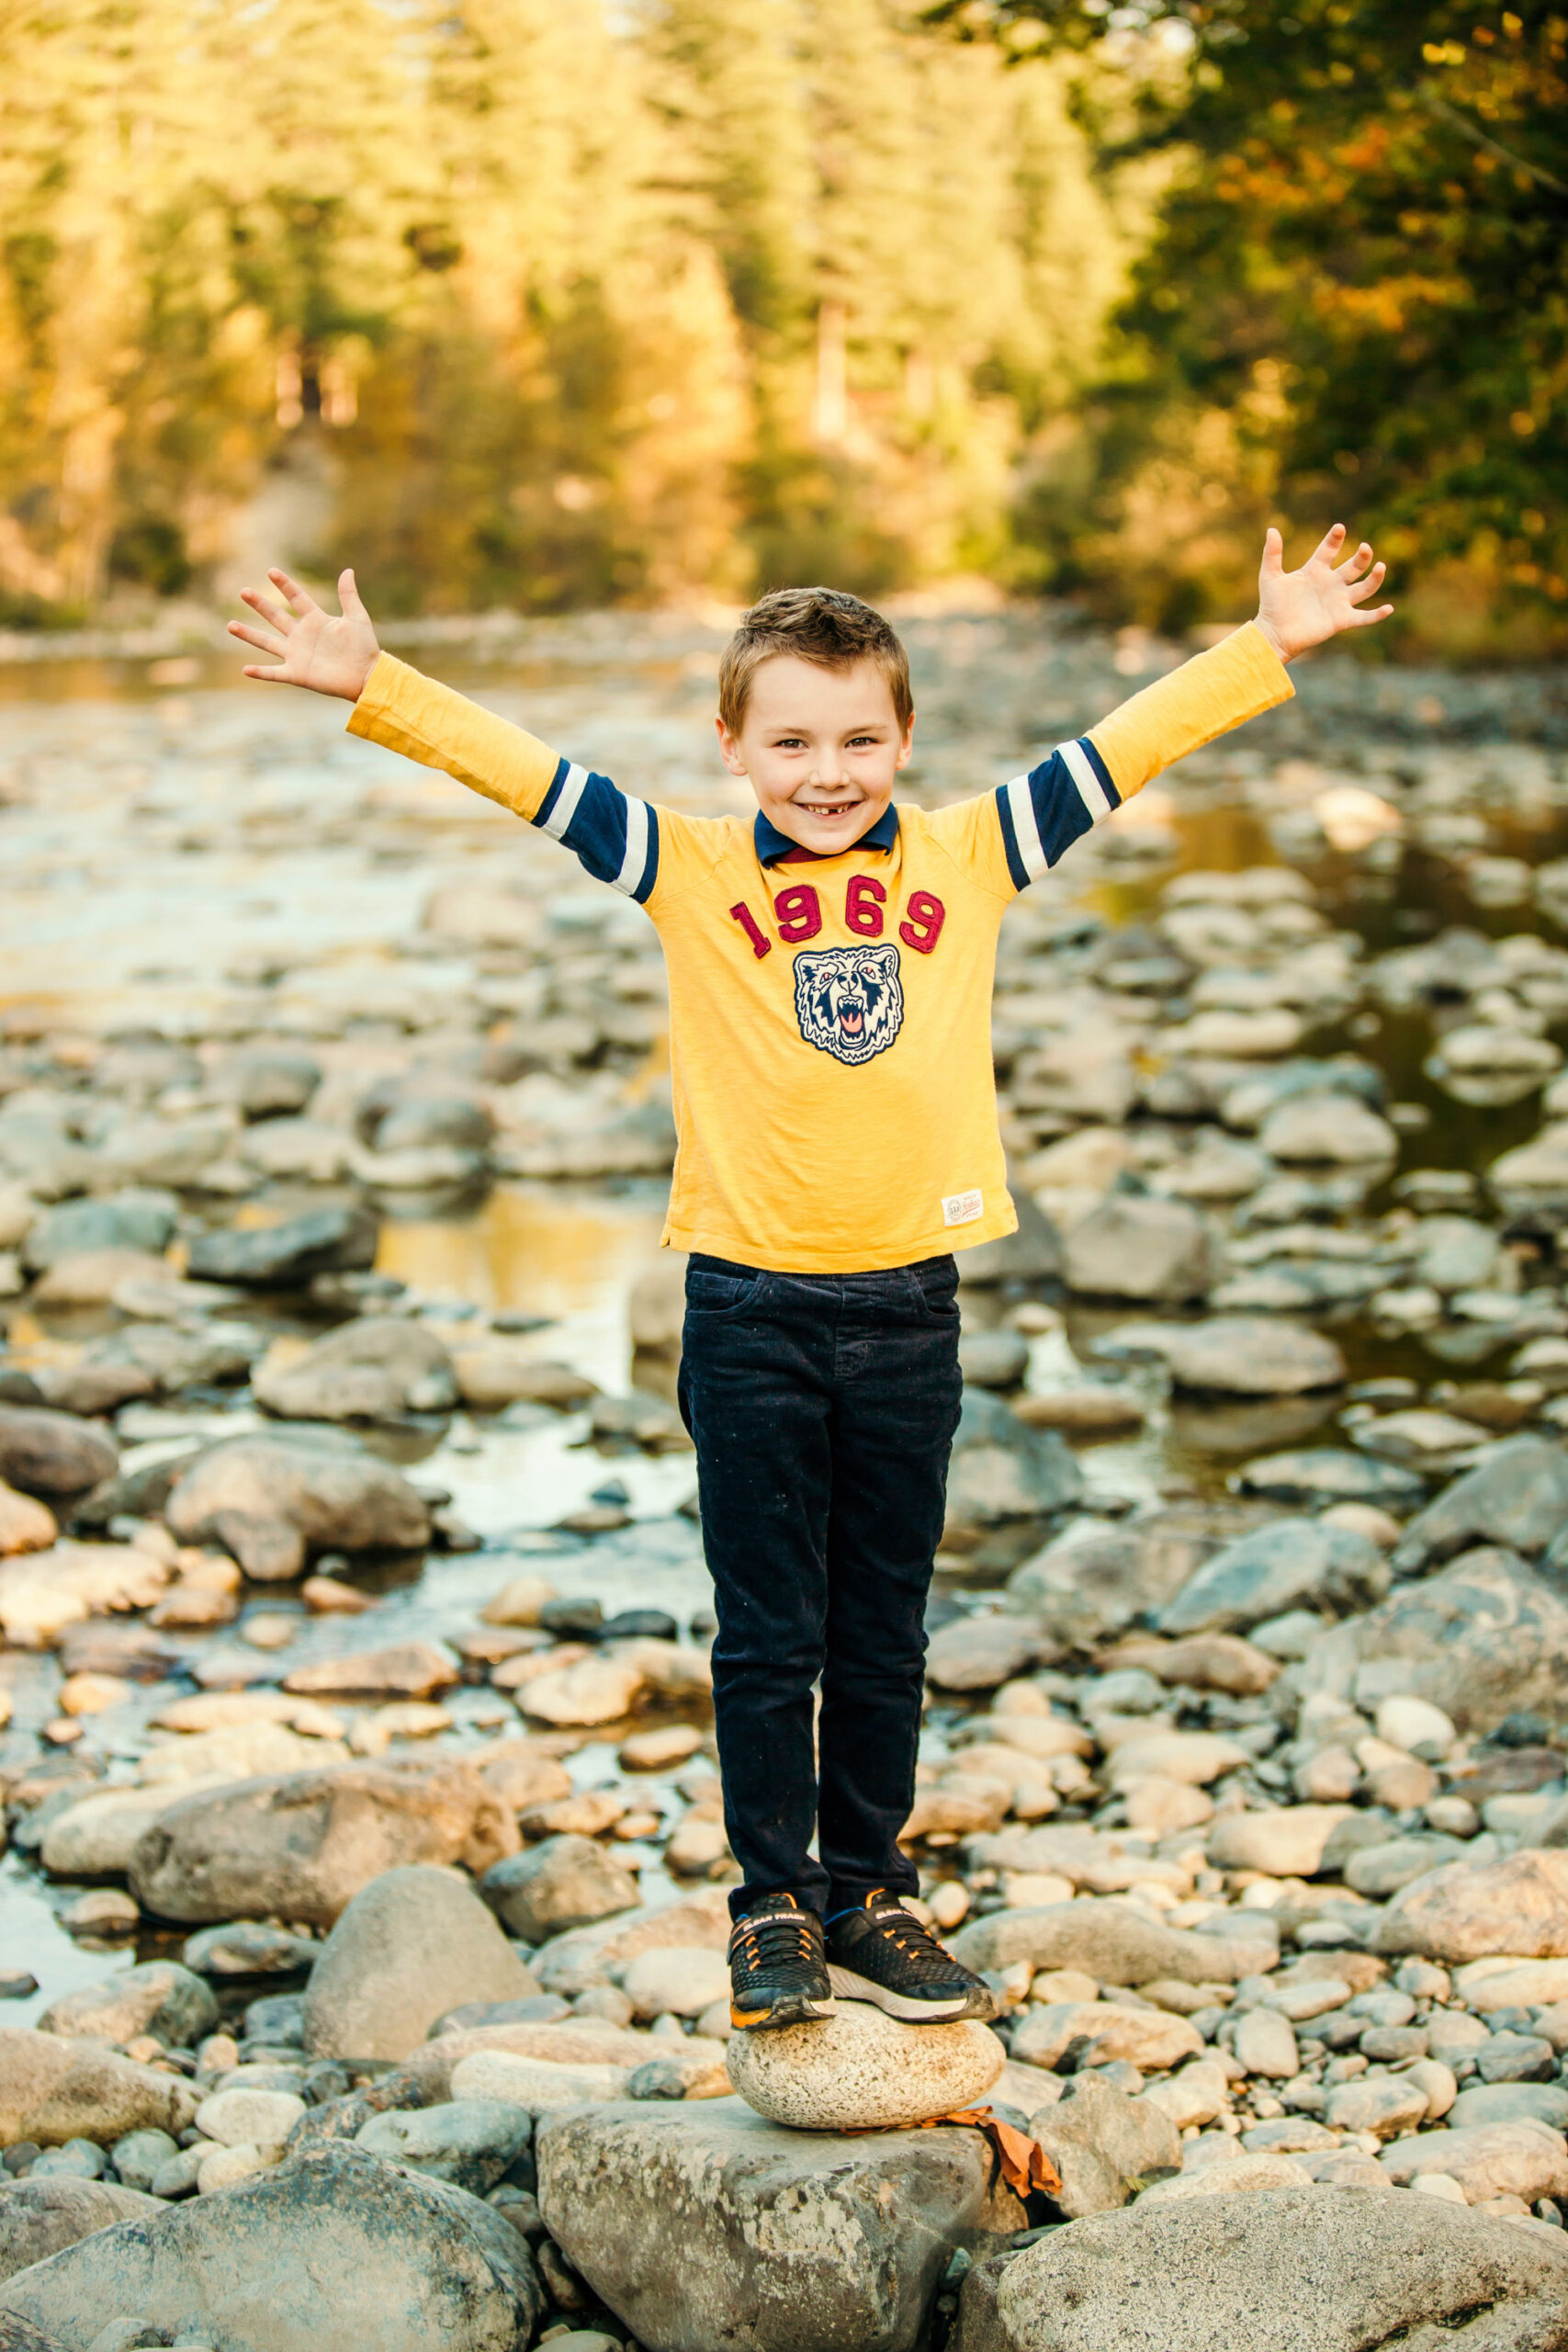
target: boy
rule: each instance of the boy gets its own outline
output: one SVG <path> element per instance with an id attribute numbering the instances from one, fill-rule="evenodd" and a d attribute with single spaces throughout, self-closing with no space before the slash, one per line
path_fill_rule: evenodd
<path id="1" fill-rule="evenodd" d="M 918 2023 L 994 2015 L 991 1995 L 903 1906 L 919 1877 L 897 1841 L 912 1803 L 924 1657 L 923 1618 L 960 1401 L 953 1251 L 1014 1229 L 996 1114 L 988 1010 L 998 928 L 1005 906 L 1075 840 L 1171 761 L 1292 695 L 1283 663 L 1343 629 L 1381 621 L 1392 608 L 1362 609 L 1384 576 L 1366 545 L 1336 569 L 1345 533 L 1336 525 L 1300 572 L 1285 572 L 1279 533 L 1267 534 L 1257 620 L 1147 689 L 1010 785 L 933 813 L 892 805 L 893 780 L 910 756 L 914 716 L 905 652 L 887 622 L 854 597 L 821 589 L 778 591 L 747 614 L 720 661 L 720 756 L 757 794 L 756 819 L 696 820 L 643 803 L 382 652 L 348 571 L 334 620 L 281 571 L 268 574 L 285 605 L 248 589 L 243 599 L 276 635 L 231 622 L 231 632 L 276 659 L 244 674 L 338 695 L 355 705 L 349 729 L 455 775 L 562 841 L 588 870 L 647 908 L 668 957 L 677 1153 L 664 1243 L 691 1251 L 680 1396 L 697 1453 L 703 1535 L 717 1602 L 714 1697 L 728 1837 L 745 1882 L 730 1896 L 732 2015 L 737 2029 L 778 2028 L 827 2015 L 836 1993 Z M 814 1749 L 812 1690 L 820 1678 L 819 1772 Z"/>

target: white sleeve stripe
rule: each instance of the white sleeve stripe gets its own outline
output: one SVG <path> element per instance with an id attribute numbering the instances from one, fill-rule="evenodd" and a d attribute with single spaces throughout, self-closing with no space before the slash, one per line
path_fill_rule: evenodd
<path id="1" fill-rule="evenodd" d="M 1059 744 L 1056 749 L 1074 779 L 1085 807 L 1093 821 L 1098 822 L 1111 813 L 1110 803 L 1080 741 L 1073 740 Z"/>
<path id="2" fill-rule="evenodd" d="M 1014 778 L 1004 787 L 1011 812 L 1019 853 L 1031 881 L 1040 878 L 1046 871 L 1050 862 L 1040 832 L 1028 774 Z"/>
<path id="3" fill-rule="evenodd" d="M 581 765 L 574 763 L 570 766 L 554 808 L 541 828 L 558 841 L 563 838 L 570 825 L 588 780 L 588 772 Z"/>
<path id="4" fill-rule="evenodd" d="M 634 893 L 642 877 L 647 858 L 649 833 L 649 812 L 647 804 L 640 799 L 627 797 L 626 803 L 626 847 L 619 874 L 615 878 L 613 887 L 628 896 Z"/>

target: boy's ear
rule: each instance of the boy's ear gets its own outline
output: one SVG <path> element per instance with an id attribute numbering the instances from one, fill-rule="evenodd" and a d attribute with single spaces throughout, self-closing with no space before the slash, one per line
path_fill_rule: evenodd
<path id="1" fill-rule="evenodd" d="M 912 710 L 896 759 L 896 767 L 900 770 L 907 765 L 912 755 L 912 742 L 915 726 L 916 715 Z"/>
<path id="2" fill-rule="evenodd" d="M 731 733 L 721 716 L 716 714 L 715 721 L 721 758 L 728 770 L 737 776 L 747 776 L 749 772 L 739 737 Z"/>

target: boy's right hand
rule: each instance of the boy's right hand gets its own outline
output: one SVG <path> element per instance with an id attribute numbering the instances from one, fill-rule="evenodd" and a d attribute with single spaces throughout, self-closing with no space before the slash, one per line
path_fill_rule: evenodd
<path id="1" fill-rule="evenodd" d="M 280 570 L 269 568 L 268 578 L 286 603 L 280 605 L 257 590 L 243 588 L 240 598 L 277 635 L 265 634 L 243 623 L 230 621 L 227 632 L 268 655 L 280 658 L 276 666 L 246 663 L 243 675 L 265 682 L 293 684 L 356 703 L 380 651 L 372 623 L 359 597 L 352 570 L 344 569 L 338 580 L 342 617 L 329 616 L 305 590 Z"/>

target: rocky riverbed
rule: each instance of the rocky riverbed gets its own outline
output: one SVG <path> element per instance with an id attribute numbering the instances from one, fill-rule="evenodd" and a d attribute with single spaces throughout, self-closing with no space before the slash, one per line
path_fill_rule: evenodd
<path id="1" fill-rule="evenodd" d="M 1008 915 L 998 963 L 995 1052 L 1021 1230 L 962 1260 L 966 1402 L 931 1612 L 928 1725 L 910 1839 L 930 1915 L 1002 1998 L 998 2028 L 901 2029 L 851 2004 L 822 2031 L 729 2046 L 723 1955 L 729 1877 L 707 1702 L 710 1617 L 690 1453 L 673 1405 L 681 1267 L 656 1249 L 671 1149 L 662 971 L 645 918 L 483 801 L 342 736 L 335 707 L 233 685 L 215 657 L 84 643 L 76 664 L 0 663 L 0 1759 L 9 1849 L 0 1868 L 0 2350 L 321 2352 L 610 2351 L 1297 2352 L 1297 2347 L 1568 2346 L 1568 705 L 1555 682 L 1308 667 L 1297 702 L 1154 786 Z M 702 813 L 739 805 L 708 745 L 717 630 L 622 616 L 512 629 L 430 625 L 398 648 L 651 795 Z M 922 722 L 912 791 L 935 802 L 1001 780 L 1176 657 L 1032 616 L 908 619 Z M 908 2128 L 980 2103 L 1041 2143 L 1061 2188 L 1015 2191 L 975 2127 Z"/>

